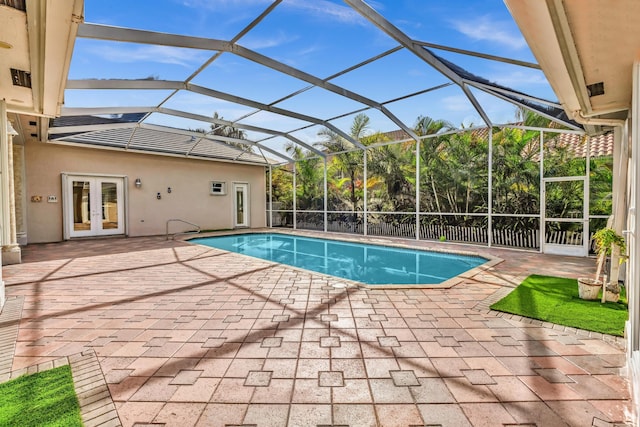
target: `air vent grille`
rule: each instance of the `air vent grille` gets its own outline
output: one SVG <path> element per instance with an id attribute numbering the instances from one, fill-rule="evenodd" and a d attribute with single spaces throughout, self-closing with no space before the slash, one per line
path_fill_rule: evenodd
<path id="1" fill-rule="evenodd" d="M 11 68 L 11 73 L 13 85 L 16 86 L 31 88 L 31 76 L 29 72 L 15 69 Z"/>
<path id="2" fill-rule="evenodd" d="M 587 85 L 587 89 L 589 94 L 589 97 L 593 97 L 595 96 L 602 95 L 605 93 L 604 88 L 604 84 L 603 82 L 600 82 L 589 85 Z"/>
<path id="3" fill-rule="evenodd" d="M 26 11 L 26 7 L 25 0 L 0 0 L 0 5 L 4 5 L 9 7 L 23 11 Z"/>

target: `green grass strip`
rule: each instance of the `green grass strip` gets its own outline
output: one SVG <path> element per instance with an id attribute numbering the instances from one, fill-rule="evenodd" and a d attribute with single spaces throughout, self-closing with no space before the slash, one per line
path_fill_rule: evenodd
<path id="1" fill-rule="evenodd" d="M 24 375 L 4 383 L 0 384 L 0 426 L 23 426 L 72 427 L 76 426 L 82 427 L 82 423 L 79 404 L 75 392 L 71 370 L 68 364 L 60 367 L 29 375 Z"/>
<path id="2" fill-rule="evenodd" d="M 492 305 L 491 309 L 571 327 L 623 337 L 625 321 L 629 318 L 626 297 L 622 288 L 620 301 L 616 303 L 609 302 L 601 303 L 600 299 L 593 301 L 579 299 L 577 280 L 550 276 L 530 275 L 522 283 L 503 299 Z"/>

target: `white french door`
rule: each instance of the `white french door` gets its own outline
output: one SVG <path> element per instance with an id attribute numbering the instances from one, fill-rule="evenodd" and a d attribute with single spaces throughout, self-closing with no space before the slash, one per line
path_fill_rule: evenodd
<path id="1" fill-rule="evenodd" d="M 123 194 L 124 178 L 118 177 L 86 176 L 63 175 L 65 218 L 65 238 L 112 235 L 124 234 L 124 198 Z"/>
<path id="2" fill-rule="evenodd" d="M 234 207 L 234 227 L 249 227 L 249 196 L 248 198 L 249 188 L 247 183 L 233 183 Z"/>

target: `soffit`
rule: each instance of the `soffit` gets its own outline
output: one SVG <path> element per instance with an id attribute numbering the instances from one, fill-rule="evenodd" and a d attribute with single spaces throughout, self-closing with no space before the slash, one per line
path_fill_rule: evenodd
<path id="1" fill-rule="evenodd" d="M 636 0 L 621 0 L 613 2 L 605 0 L 504 0 L 565 110 L 570 117 L 579 110 L 586 116 L 598 116 L 606 118 L 624 118 L 631 104 L 632 84 L 632 64 L 640 58 L 640 3 Z M 589 92 L 588 85 L 604 83 L 604 94 L 595 95 Z"/>
<path id="2" fill-rule="evenodd" d="M 576 46 L 582 67 L 586 85 L 603 82 L 605 94 L 590 97 L 591 105 L 594 112 L 629 108 L 631 104 L 632 68 L 634 61 L 640 60 L 640 3 L 636 0 L 626 0 L 613 2 L 605 0 L 565 0 L 564 4 L 569 24 Z"/>
<path id="3" fill-rule="evenodd" d="M 27 18 L 25 12 L 5 5 L 0 5 L 0 42 L 4 43 L 0 50 L 0 91 L 5 99 L 9 108 L 15 108 L 29 110 L 33 108 L 33 102 L 31 89 L 26 87 L 17 86 L 13 84 L 11 72 L 11 68 L 31 72 L 29 41 L 27 29 Z"/>

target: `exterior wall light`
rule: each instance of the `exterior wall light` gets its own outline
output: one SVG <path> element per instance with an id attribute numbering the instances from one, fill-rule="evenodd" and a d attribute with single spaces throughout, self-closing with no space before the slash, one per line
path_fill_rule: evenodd
<path id="1" fill-rule="evenodd" d="M 136 188 L 140 188 L 142 184 L 140 178 L 136 178 L 135 183 L 134 183 L 136 187 Z"/>

